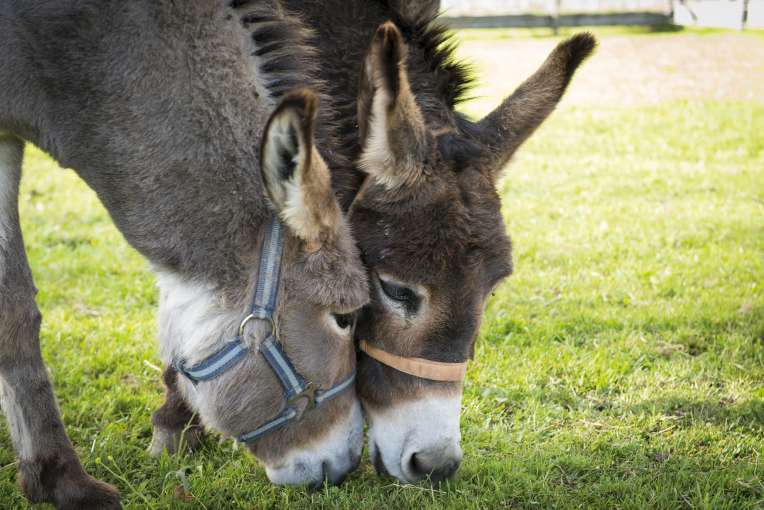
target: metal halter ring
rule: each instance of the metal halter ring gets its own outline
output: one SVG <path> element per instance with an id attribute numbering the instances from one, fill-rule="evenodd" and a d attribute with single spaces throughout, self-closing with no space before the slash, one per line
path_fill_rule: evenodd
<path id="1" fill-rule="evenodd" d="M 259 319 L 255 315 L 251 314 L 244 318 L 240 325 L 238 330 L 238 334 L 239 338 L 243 338 L 244 334 L 244 329 L 249 322 Z M 272 317 L 269 317 L 267 320 L 270 322 L 271 328 L 271 332 L 275 332 L 275 323 Z"/>

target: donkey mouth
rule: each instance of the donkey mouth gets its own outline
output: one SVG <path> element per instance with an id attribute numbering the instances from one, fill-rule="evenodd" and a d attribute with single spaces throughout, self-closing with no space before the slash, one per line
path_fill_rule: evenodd
<path id="1" fill-rule="evenodd" d="M 372 450 L 372 463 L 378 476 L 389 476 L 389 472 L 388 472 L 382 459 L 382 456 L 379 447 L 374 442 Z"/>
<path id="2" fill-rule="evenodd" d="M 308 485 L 309 489 L 316 491 L 322 490 L 326 485 L 333 486 L 339 486 L 345 481 L 349 473 L 357 468 L 360 462 L 360 456 L 357 460 L 351 461 L 351 467 L 349 471 L 338 471 L 332 467 L 330 463 L 325 461 L 321 464 L 322 474 L 320 479 Z"/>

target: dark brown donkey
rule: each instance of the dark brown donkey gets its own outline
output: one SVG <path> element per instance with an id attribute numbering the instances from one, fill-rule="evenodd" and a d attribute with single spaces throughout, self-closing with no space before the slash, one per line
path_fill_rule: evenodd
<path id="1" fill-rule="evenodd" d="M 173 387 L 208 426 L 246 442 L 276 484 L 336 482 L 358 463 L 362 441 L 362 418 L 349 376 L 356 366 L 351 322 L 346 315 L 368 302 L 366 273 L 330 185 L 330 173 L 320 152 L 332 154 L 331 140 L 316 119 L 316 97 L 308 91 L 286 93 L 296 83 L 311 83 L 304 74 L 309 56 L 296 29 L 273 32 L 273 24 L 294 25 L 269 3 L 233 7 L 216 0 L 170 1 L 65 0 L 57 1 L 0 1 L 0 383 L 3 406 L 19 461 L 19 482 L 31 501 L 48 501 L 65 510 L 119 508 L 118 492 L 85 473 L 64 430 L 39 347 L 40 316 L 19 225 L 18 194 L 24 140 L 32 141 L 75 172 L 95 191 L 130 244 L 151 261 L 160 290 L 159 333 L 163 360 L 183 370 Z M 176 440 L 172 426 L 163 433 L 160 418 L 154 447 L 171 446 Z M 275 221 L 265 193 L 282 222 Z"/>
<path id="2" fill-rule="evenodd" d="M 286 6 L 299 13 L 317 31 L 313 42 L 319 50 L 322 77 L 329 84 L 335 122 L 340 123 L 346 154 L 363 172 L 341 171 L 333 176 L 344 206 L 349 207 L 351 224 L 371 279 L 372 301 L 359 319 L 356 337 L 364 341 L 359 362 L 358 389 L 369 425 L 370 451 L 376 468 L 409 483 L 423 478 L 444 479 L 455 472 L 461 460 L 459 416 L 464 363 L 471 357 L 487 295 L 512 270 L 510 242 L 501 215 L 496 182 L 513 153 L 553 111 L 577 67 L 592 52 L 596 41 L 588 34 L 580 34 L 560 44 L 536 72 L 495 110 L 478 122 L 471 121 L 455 109 L 469 87 L 469 72 L 455 60 L 443 29 L 432 20 L 438 2 L 351 0 L 285 0 Z"/>

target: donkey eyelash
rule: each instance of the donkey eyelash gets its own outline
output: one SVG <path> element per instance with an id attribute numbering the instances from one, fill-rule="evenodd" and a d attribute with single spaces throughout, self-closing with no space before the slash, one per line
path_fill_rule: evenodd
<path id="1" fill-rule="evenodd" d="M 410 289 L 385 282 L 380 280 L 382 288 L 387 295 L 393 299 L 400 301 L 412 301 L 415 297 L 413 293 Z"/>
<path id="2" fill-rule="evenodd" d="M 403 304 L 409 314 L 417 311 L 420 301 L 420 297 L 412 290 L 406 287 L 387 282 L 378 277 L 379 284 L 382 290 L 387 297 L 394 301 Z"/>

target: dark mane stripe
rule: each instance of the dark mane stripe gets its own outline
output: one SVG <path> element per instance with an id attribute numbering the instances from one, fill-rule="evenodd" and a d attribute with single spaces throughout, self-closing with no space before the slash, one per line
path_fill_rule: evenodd
<path id="1" fill-rule="evenodd" d="M 252 54 L 258 66 L 258 70 L 266 88 L 273 99 L 278 100 L 287 93 L 299 87 L 309 87 L 320 99 L 316 129 L 316 146 L 331 169 L 351 167 L 349 161 L 341 152 L 334 149 L 339 143 L 338 129 L 333 108 L 333 104 L 328 95 L 328 88 L 324 80 L 320 79 L 320 58 L 313 42 L 316 34 L 299 17 L 282 6 L 278 0 L 232 0 L 229 5 L 236 11 L 244 28 L 249 31 L 255 49 Z"/>
<path id="2" fill-rule="evenodd" d="M 437 81 L 437 87 L 440 95 L 451 108 L 472 98 L 467 94 L 475 82 L 474 71 L 470 65 L 457 59 L 456 54 L 457 42 L 448 26 L 437 20 L 437 15 L 429 15 L 425 13 L 414 19 L 407 17 L 399 12 L 392 3 L 386 0 L 379 0 L 389 9 L 398 14 L 394 20 L 404 36 L 410 42 L 419 46 L 423 52 L 425 61 L 429 66 L 429 71 L 433 73 Z"/>
<path id="3" fill-rule="evenodd" d="M 325 93 L 325 86 L 318 76 L 316 52 L 309 42 L 313 34 L 298 18 L 287 13 L 277 2 L 248 0 L 233 0 L 230 5 L 237 10 L 242 24 L 250 33 L 255 49 L 253 53 L 259 65 L 259 70 L 265 79 L 265 84 L 272 97 L 277 99 L 297 86 L 308 86 L 319 94 Z"/>

